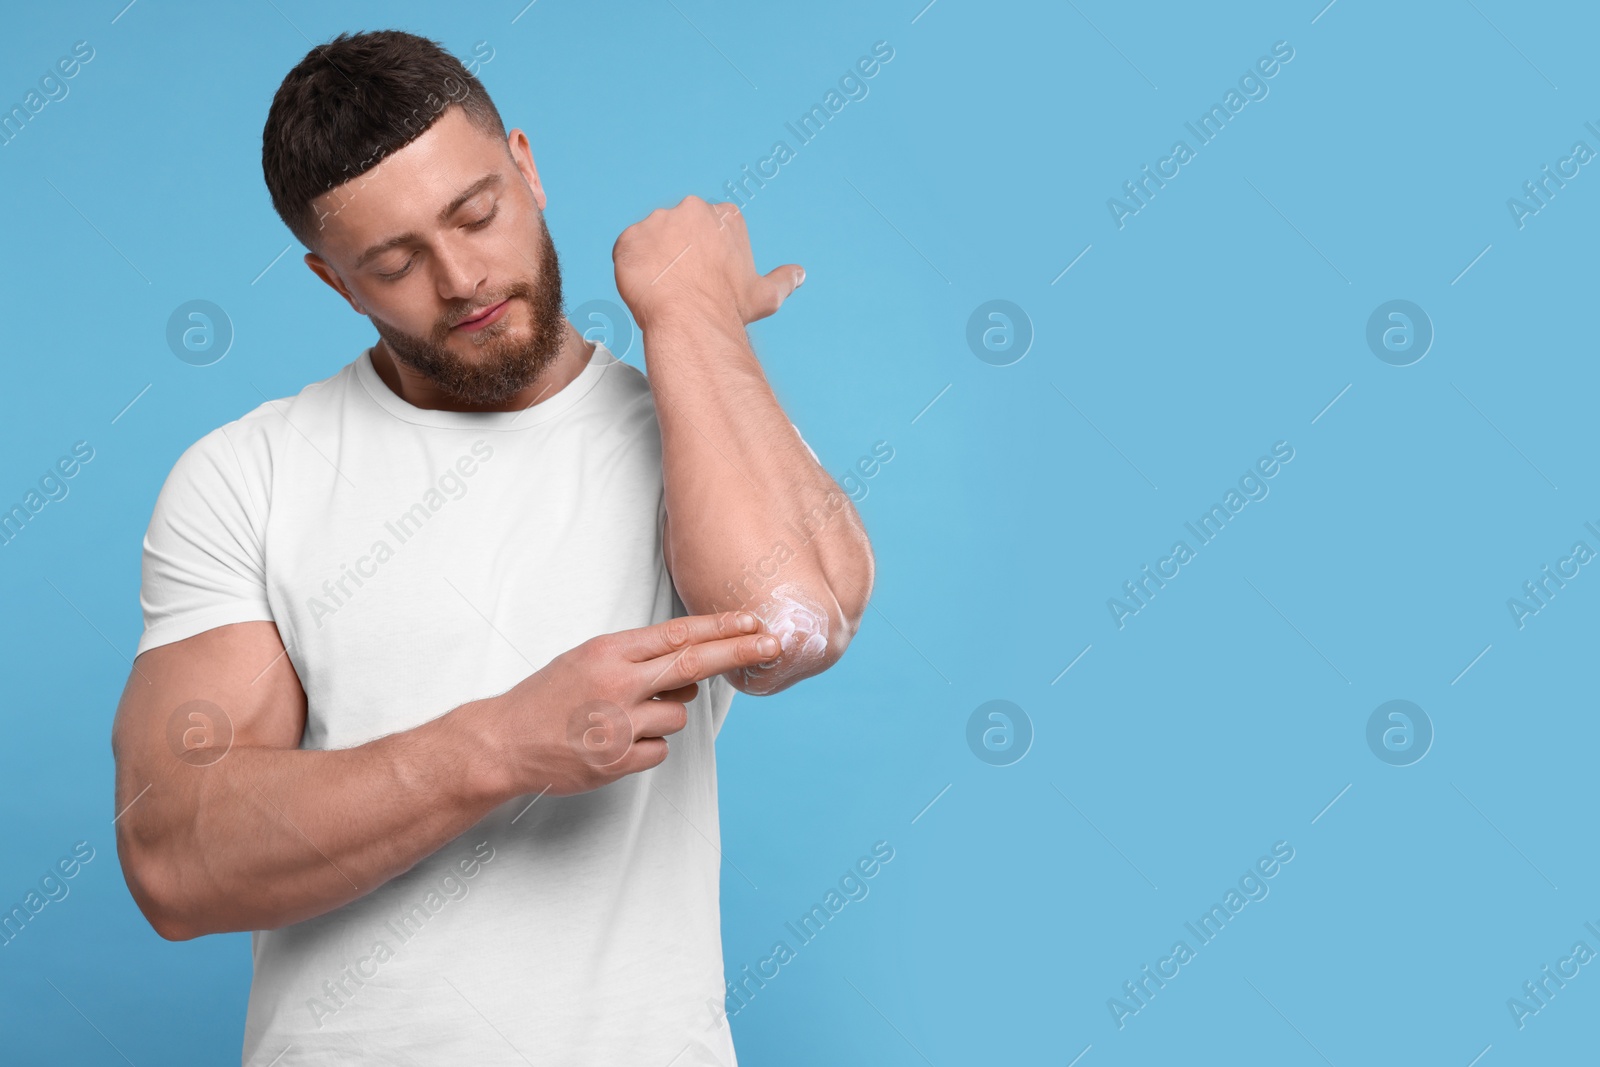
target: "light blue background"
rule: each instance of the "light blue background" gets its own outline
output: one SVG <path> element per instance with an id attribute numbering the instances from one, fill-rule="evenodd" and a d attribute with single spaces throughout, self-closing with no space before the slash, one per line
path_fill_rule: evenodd
<path id="1" fill-rule="evenodd" d="M 7 348 L 0 500 L 8 508 L 77 439 L 92 443 L 94 459 L 0 556 L 5 615 L 0 901 L 8 906 L 79 839 L 97 856 L 0 956 L 0 1025 L 8 1063 L 233 1062 L 250 978 L 246 935 L 164 943 L 137 914 L 115 861 L 109 726 L 137 638 L 140 541 L 156 492 L 180 451 L 214 426 L 335 372 L 374 336 L 301 262 L 261 183 L 259 137 L 272 91 L 309 46 L 345 29 L 408 28 L 467 56 L 480 40 L 495 51 L 480 73 L 508 122 L 530 132 L 571 305 L 615 297 L 608 251 L 622 227 L 691 192 L 712 199 L 881 39 L 895 57 L 746 208 L 758 266 L 803 263 L 808 284 L 753 336 L 778 396 L 830 471 L 841 477 L 880 440 L 895 449 L 858 504 L 876 545 L 879 580 L 866 624 L 839 667 L 771 700 L 739 696 L 720 739 L 725 954 L 730 976 L 757 960 L 877 840 L 896 857 L 732 1022 L 743 1063 L 1016 1063 L 1541 1064 L 1593 1048 L 1600 966 L 1588 966 L 1519 1031 L 1505 1003 L 1600 923 L 1592 775 L 1598 578 L 1588 566 L 1520 630 L 1505 603 L 1600 521 L 1594 454 L 1596 167 L 1587 167 L 1519 230 L 1505 202 L 1600 122 L 1593 9 L 1574 3 L 1279 4 L 937 3 L 490 2 L 453 14 L 419 4 L 195 3 L 114 0 L 12 11 L 0 44 L 0 102 L 10 105 L 80 39 L 96 56 L 0 155 Z M 1280 439 L 1295 459 L 1120 631 L 1105 605 Z M 1279 840 L 1296 858 L 1121 1030 L 1106 1005 Z M 1105 204 L 1282 39 L 1295 58 L 1121 230 Z M 170 311 L 196 297 L 224 306 L 237 332 L 230 354 L 209 368 L 180 363 L 163 341 Z M 1406 768 L 1381 763 L 1364 740 L 1372 709 L 1399 697 L 1421 705 L 1437 732 L 1426 758 Z M 1425 308 L 1437 337 L 1420 363 L 1394 368 L 1366 347 L 1367 316 L 1397 297 Z M 1021 305 L 1036 336 L 1024 359 L 996 368 L 967 348 L 967 317 L 991 298 Z M 967 717 L 992 698 L 1018 703 L 1036 734 L 1022 761 L 995 768 L 967 748 Z"/>

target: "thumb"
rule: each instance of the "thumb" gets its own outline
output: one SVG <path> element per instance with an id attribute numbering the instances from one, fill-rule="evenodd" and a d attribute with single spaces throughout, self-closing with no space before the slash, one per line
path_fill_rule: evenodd
<path id="1" fill-rule="evenodd" d="M 771 314 L 805 281 L 805 271 L 799 264 L 787 264 L 776 268 L 764 276 L 770 299 L 769 309 L 764 309 L 762 318 Z"/>

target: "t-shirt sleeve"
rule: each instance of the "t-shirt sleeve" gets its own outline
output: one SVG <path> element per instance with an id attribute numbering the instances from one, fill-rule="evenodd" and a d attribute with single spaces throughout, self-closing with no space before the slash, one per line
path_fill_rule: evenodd
<path id="1" fill-rule="evenodd" d="M 190 637 L 214 627 L 246 621 L 274 620 L 266 594 L 264 556 L 264 494 L 255 491 L 225 427 L 218 427 L 189 447 L 174 465 L 159 493 L 143 543 L 140 601 L 145 625 L 136 653 Z"/>

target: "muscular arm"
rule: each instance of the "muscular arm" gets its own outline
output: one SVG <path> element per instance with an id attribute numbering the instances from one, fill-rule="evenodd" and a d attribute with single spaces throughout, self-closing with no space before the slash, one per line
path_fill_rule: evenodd
<path id="1" fill-rule="evenodd" d="M 531 793 L 561 796 L 587 791 L 660 764 L 668 754 L 667 736 L 685 728 L 697 681 L 757 664 L 778 653 L 776 641 L 751 618 L 730 614 L 677 617 L 659 624 L 595 637 L 565 652 L 502 694 L 461 704 L 427 723 L 349 749 L 300 750 L 307 699 L 272 622 L 225 625 L 145 652 L 136 660 L 112 726 L 118 854 L 131 894 L 158 934 L 176 941 L 214 932 L 275 928 L 328 912 L 399 875 L 466 831 L 504 801 Z"/>
<path id="2" fill-rule="evenodd" d="M 139 655 L 119 705 L 111 737 L 116 763 L 117 845 L 131 894 L 159 934 L 175 941 L 215 932 L 274 928 L 331 910 L 393 878 L 458 836 L 504 799 L 491 784 L 496 778 L 465 716 L 450 713 L 416 728 L 349 749 L 328 751 L 299 750 L 306 709 L 305 695 L 272 622 L 251 622 L 220 627 Z"/>
<path id="3" fill-rule="evenodd" d="M 744 324 L 773 313 L 802 277 L 798 266 L 782 267 L 763 277 L 755 273 L 741 214 L 690 197 L 670 211 L 657 212 L 624 234 L 615 251 L 619 288 L 642 323 L 647 368 L 661 428 L 666 505 L 665 556 L 680 596 L 691 613 L 741 608 L 755 613 L 784 644 L 776 661 L 730 673 L 730 682 L 746 693 L 769 694 L 828 668 L 840 657 L 859 626 L 873 583 L 874 560 L 866 533 L 853 504 L 811 454 L 777 401 L 748 340 Z"/>

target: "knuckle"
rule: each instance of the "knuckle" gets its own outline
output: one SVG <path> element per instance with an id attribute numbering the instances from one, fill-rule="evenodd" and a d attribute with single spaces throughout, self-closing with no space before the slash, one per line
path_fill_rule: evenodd
<path id="1" fill-rule="evenodd" d="M 704 655 L 695 648 L 691 647 L 684 649 L 677 659 L 675 673 L 679 679 L 692 680 L 698 676 L 704 663 Z"/>
<path id="2" fill-rule="evenodd" d="M 597 665 L 605 657 L 612 647 L 610 641 L 604 637 L 596 637 L 584 642 L 575 648 L 572 653 L 579 665 L 586 667 Z"/>
<path id="3" fill-rule="evenodd" d="M 690 635 L 690 628 L 686 620 L 679 618 L 668 621 L 665 627 L 665 636 L 669 646 L 676 649 L 684 646 L 688 643 Z"/>

